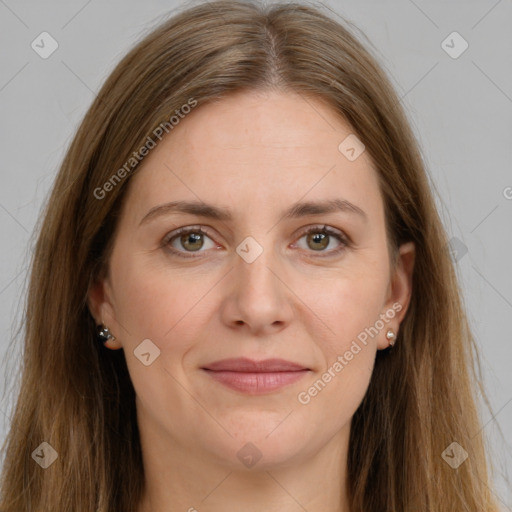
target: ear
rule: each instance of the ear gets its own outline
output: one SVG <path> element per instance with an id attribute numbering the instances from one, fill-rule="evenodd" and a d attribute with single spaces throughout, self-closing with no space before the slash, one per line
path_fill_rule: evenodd
<path id="1" fill-rule="evenodd" d="M 91 285 L 88 292 L 87 302 L 89 310 L 95 321 L 96 325 L 103 324 L 108 327 L 115 339 L 110 339 L 103 345 L 107 348 L 114 350 L 122 348 L 122 345 L 117 336 L 116 331 L 117 324 L 115 318 L 115 311 L 112 299 L 112 290 L 110 282 L 107 276 L 100 279 L 95 280 Z"/>
<path id="2" fill-rule="evenodd" d="M 388 290 L 386 301 L 384 307 L 384 312 L 389 312 L 388 318 L 390 318 L 379 337 L 378 346 L 379 349 L 384 349 L 389 346 L 389 342 L 386 338 L 386 333 L 390 328 L 397 335 L 402 321 L 408 309 L 412 293 L 413 279 L 412 279 L 415 260 L 415 246 L 413 242 L 408 242 L 401 245 L 398 252 L 396 264 L 392 270 Z"/>

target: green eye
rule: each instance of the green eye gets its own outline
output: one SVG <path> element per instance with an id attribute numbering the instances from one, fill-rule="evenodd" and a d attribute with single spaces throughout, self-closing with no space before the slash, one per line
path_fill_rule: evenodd
<path id="1" fill-rule="evenodd" d="M 186 253 L 203 252 L 201 249 L 207 249 L 215 247 L 213 240 L 208 236 L 207 232 L 200 227 L 188 227 L 184 228 L 181 228 L 167 236 L 163 241 L 163 245 L 171 250 L 172 252 L 177 253 L 187 258 Z M 205 240 L 205 237 L 211 242 L 209 247 Z"/>
<path id="2" fill-rule="evenodd" d="M 349 246 L 349 241 L 342 233 L 330 228 L 326 226 L 314 226 L 309 228 L 302 236 L 301 239 L 305 237 L 306 241 L 306 250 L 309 250 L 320 253 L 325 253 L 328 255 L 336 254 L 343 250 Z M 338 241 L 338 247 L 327 251 L 325 250 L 330 244 L 333 238 Z"/>
<path id="3" fill-rule="evenodd" d="M 201 253 L 208 249 L 219 248 L 209 235 L 207 231 L 200 226 L 191 226 L 181 228 L 167 235 L 161 245 L 174 254 L 183 257 L 200 257 Z M 313 226 L 307 229 L 298 240 L 306 239 L 306 247 L 301 247 L 304 251 L 316 253 L 320 257 L 324 257 L 336 255 L 350 246 L 350 241 L 344 234 L 327 226 Z M 331 244 L 333 239 L 338 242 L 337 247 L 327 250 Z"/>
<path id="4" fill-rule="evenodd" d="M 191 232 L 187 234 L 182 234 L 179 239 L 182 246 L 187 250 L 196 251 L 202 248 L 204 244 L 204 240 L 202 239 L 203 235 L 195 232 Z"/>
<path id="5" fill-rule="evenodd" d="M 329 246 L 330 239 L 329 241 L 330 235 L 323 233 L 311 233 L 306 235 L 307 244 L 314 250 L 322 250 Z"/>

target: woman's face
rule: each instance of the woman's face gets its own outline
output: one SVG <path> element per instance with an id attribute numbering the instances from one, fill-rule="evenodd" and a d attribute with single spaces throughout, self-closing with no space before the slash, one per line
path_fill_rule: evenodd
<path id="1" fill-rule="evenodd" d="M 109 347 L 122 347 L 137 396 L 138 424 L 144 439 L 156 439 L 153 449 L 146 440 L 146 449 L 162 450 L 162 442 L 179 452 L 238 468 L 257 464 L 261 467 L 284 466 L 311 457 L 329 443 L 341 451 L 345 450 L 351 420 L 369 385 L 377 350 L 388 348 L 387 330 L 397 332 L 410 298 L 413 244 L 402 245 L 397 267 L 391 270 L 386 238 L 384 210 L 376 173 L 368 154 L 354 142 L 352 129 L 319 100 L 289 93 L 240 93 L 196 109 L 179 123 L 145 158 L 131 182 L 120 217 L 107 277 L 90 292 L 90 307 L 97 321 L 106 324 L 117 339 Z M 215 369 L 213 363 L 234 357 L 254 360 L 281 359 L 299 365 L 292 371 L 285 367 L 252 368 L 234 365 Z M 190 228 L 189 234 L 176 234 L 179 228 Z"/>

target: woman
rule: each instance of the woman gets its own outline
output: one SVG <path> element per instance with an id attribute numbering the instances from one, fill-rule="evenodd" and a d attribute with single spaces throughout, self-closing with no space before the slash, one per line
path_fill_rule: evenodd
<path id="1" fill-rule="evenodd" d="M 498 510 L 492 498 L 476 404 L 473 341 L 465 316 L 447 242 L 416 142 L 394 91 L 377 63 L 349 31 L 314 8 L 294 4 L 263 7 L 222 0 L 190 8 L 161 25 L 126 56 L 105 83 L 81 125 L 60 169 L 45 215 L 34 257 L 26 316 L 26 339 L 23 380 L 6 448 L 2 488 L 1 511 L 109 511 L 326 510 L 344 512 Z"/>

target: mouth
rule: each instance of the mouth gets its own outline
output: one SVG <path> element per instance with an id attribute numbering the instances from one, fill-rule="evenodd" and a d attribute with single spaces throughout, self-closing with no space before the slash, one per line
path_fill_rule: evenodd
<path id="1" fill-rule="evenodd" d="M 235 359 L 226 359 L 209 364 L 201 368 L 204 372 L 217 382 L 237 391 L 247 394 L 254 395 L 270 393 L 298 381 L 312 370 L 299 364 L 281 359 L 269 359 L 261 361 L 257 361 L 245 358 L 237 358 Z"/>

